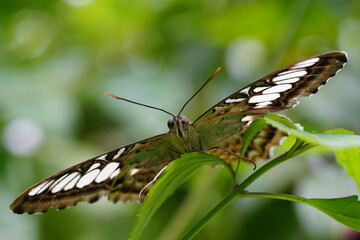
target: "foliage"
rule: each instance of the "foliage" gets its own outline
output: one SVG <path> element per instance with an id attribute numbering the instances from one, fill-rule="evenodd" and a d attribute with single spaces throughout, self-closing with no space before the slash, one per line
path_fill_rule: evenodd
<path id="1" fill-rule="evenodd" d="M 254 80 L 295 61 L 331 50 L 343 50 L 349 53 L 349 64 L 311 99 L 301 99 L 300 105 L 284 114 L 301 123 L 310 131 L 342 127 L 359 133 L 359 126 L 360 58 L 360 5 L 358 0 L 338 1 L 281 0 L 277 1 L 201 1 L 197 0 L 143 1 L 106 0 L 16 1 L 3 0 L 0 10 L 0 126 L 1 131 L 0 156 L 0 239 L 54 240 L 71 239 L 105 240 L 110 239 L 127 239 L 138 212 L 139 204 L 135 202 L 112 204 L 104 199 L 93 205 L 85 203 L 63 211 L 50 211 L 46 214 L 31 216 L 11 214 L 8 210 L 9 203 L 22 191 L 38 181 L 58 171 L 117 147 L 167 131 L 165 115 L 125 103 L 120 103 L 103 95 L 107 92 L 176 112 L 214 70 L 221 65 L 223 70 L 188 106 L 184 112 L 192 121 L 215 103 Z M 224 209 L 197 235 L 197 239 L 265 239 L 276 234 L 279 239 L 291 239 L 296 235 L 299 239 L 316 240 L 343 239 L 351 230 L 334 224 L 326 219 L 319 220 L 300 211 L 297 206 L 278 201 L 255 199 L 239 199 Z M 357 190 L 332 155 L 320 148 L 312 149 L 317 152 L 307 151 L 296 160 L 275 168 L 282 178 L 264 175 L 251 185 L 254 190 L 305 195 L 304 189 L 318 193 L 317 197 L 334 197 L 357 194 Z M 193 224 L 227 194 L 229 174 L 217 168 L 206 168 L 194 176 L 164 202 L 145 230 L 146 239 L 171 239 L 165 232 L 174 233 L 174 227 Z M 338 159 L 349 175 L 357 179 L 358 164 L 352 148 L 334 150 Z M 252 171 L 252 166 L 242 164 L 239 170 L 240 177 Z"/>
<path id="2" fill-rule="evenodd" d="M 317 145 L 324 146 L 337 151 L 346 151 L 346 158 L 341 154 L 341 164 L 348 166 L 350 161 L 355 166 L 360 166 L 360 162 L 355 160 L 359 153 L 360 149 L 360 136 L 356 135 L 348 131 L 341 129 L 332 130 L 328 131 L 324 134 L 317 134 L 304 131 L 297 129 L 297 126 L 287 119 L 273 114 L 269 114 L 263 119 L 259 118 L 255 120 L 247 131 L 244 138 L 245 143 L 250 141 L 266 122 L 290 135 L 294 136 L 298 139 L 289 150 L 263 166 L 244 180 L 244 181 L 237 183 L 230 193 L 215 207 L 203 218 L 188 231 L 181 239 L 192 239 L 216 214 L 230 203 L 237 198 L 242 198 L 257 197 L 279 199 L 297 202 L 309 205 L 325 213 L 336 220 L 360 232 L 360 203 L 357 196 L 352 196 L 340 198 L 326 199 L 309 199 L 293 195 L 278 194 L 272 193 L 258 193 L 246 191 L 247 187 L 258 178 L 274 167 Z M 140 210 L 138 217 L 131 234 L 130 239 L 140 239 L 141 234 L 146 226 L 158 209 L 168 196 L 172 193 L 196 170 L 204 164 L 220 164 L 229 169 L 232 174 L 234 182 L 236 179 L 236 173 L 232 171 L 229 165 L 219 158 L 209 155 L 201 153 L 189 153 L 170 163 L 164 173 L 151 189 Z M 355 181 L 360 178 L 354 176 Z M 339 144 L 333 144 L 337 142 L 342 142 Z"/>

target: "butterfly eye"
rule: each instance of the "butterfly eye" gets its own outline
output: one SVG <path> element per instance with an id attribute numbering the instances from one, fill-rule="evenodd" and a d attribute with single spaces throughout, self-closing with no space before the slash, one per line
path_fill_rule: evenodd
<path id="1" fill-rule="evenodd" d="M 173 128 L 174 126 L 174 118 L 172 117 L 168 120 L 167 124 L 169 129 Z"/>
<path id="2" fill-rule="evenodd" d="M 190 124 L 190 122 L 188 118 L 186 116 L 182 115 L 178 117 L 182 124 L 182 125 L 186 124 Z"/>

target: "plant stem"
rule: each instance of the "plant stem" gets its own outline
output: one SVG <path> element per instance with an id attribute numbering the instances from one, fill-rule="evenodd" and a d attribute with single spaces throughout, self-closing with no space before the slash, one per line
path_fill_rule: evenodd
<path id="1" fill-rule="evenodd" d="M 272 168 L 288 159 L 293 156 L 299 148 L 299 147 L 303 142 L 300 140 L 296 140 L 296 141 L 290 150 L 271 161 L 266 164 L 248 177 L 239 185 L 217 205 L 204 217 L 189 231 L 180 239 L 185 240 L 192 239 L 211 219 L 221 210 L 227 206 L 236 198 L 238 194 L 242 193 L 245 189 L 247 187 L 258 178 L 266 172 Z"/>
<path id="2" fill-rule="evenodd" d="M 235 191 L 233 191 L 228 195 L 217 205 L 203 218 L 189 231 L 181 238 L 181 240 L 185 240 L 192 239 L 206 224 L 211 219 L 221 210 L 227 206 L 236 198 L 237 194 L 237 192 Z"/>
<path id="3" fill-rule="evenodd" d="M 299 146 L 302 142 L 303 141 L 297 140 L 296 141 L 290 150 L 271 161 L 266 164 L 252 174 L 241 183 L 236 189 L 238 193 L 243 191 L 252 183 L 258 178 L 266 172 L 277 165 L 285 161 L 291 157 L 293 157 L 294 152 L 297 151 Z"/>
<path id="4" fill-rule="evenodd" d="M 312 206 L 316 208 L 316 206 L 305 201 L 309 199 L 307 199 L 299 196 L 284 194 L 263 193 L 260 192 L 251 192 L 247 193 L 240 193 L 236 196 L 239 198 L 256 198 L 254 197 L 261 198 L 269 198 L 273 199 L 284 200 L 302 203 Z"/>

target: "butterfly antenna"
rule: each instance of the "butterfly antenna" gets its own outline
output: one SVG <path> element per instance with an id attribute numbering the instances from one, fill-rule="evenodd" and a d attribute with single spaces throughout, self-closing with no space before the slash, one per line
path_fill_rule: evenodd
<path id="1" fill-rule="evenodd" d="M 143 106 L 149 108 L 158 110 L 168 114 L 174 117 L 175 117 L 175 115 L 163 109 L 148 105 L 137 102 L 127 99 L 118 97 L 112 94 L 105 92 L 104 94 L 112 97 L 116 99 L 121 100 L 132 103 L 138 105 Z"/>
<path id="2" fill-rule="evenodd" d="M 190 98 L 183 106 L 179 112 L 178 114 L 179 116 L 189 102 L 205 87 L 208 82 L 214 78 L 221 69 L 221 67 L 218 67 L 216 70 L 204 84 L 193 94 Z"/>

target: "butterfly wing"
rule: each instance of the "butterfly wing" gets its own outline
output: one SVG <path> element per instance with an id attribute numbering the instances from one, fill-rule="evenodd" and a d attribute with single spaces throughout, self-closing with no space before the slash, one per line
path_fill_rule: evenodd
<path id="1" fill-rule="evenodd" d="M 197 128 L 202 139 L 201 140 L 205 149 L 217 147 L 229 149 L 236 148 L 238 152 L 242 143 L 241 140 L 246 128 L 254 119 L 267 113 L 279 111 L 294 107 L 297 103 L 297 97 L 308 96 L 313 94 L 342 68 L 347 61 L 347 57 L 345 52 L 336 51 L 314 56 L 290 65 L 282 69 L 268 75 L 254 82 L 229 96 L 211 108 L 195 121 L 194 124 Z M 284 134 L 271 127 L 267 127 L 256 135 L 246 155 L 250 159 L 263 158 L 267 156 L 271 146 L 278 143 Z M 222 150 L 211 150 L 216 153 Z"/>
<path id="2" fill-rule="evenodd" d="M 202 143 L 206 146 L 205 149 L 211 149 L 204 152 L 220 157 L 228 162 L 236 161 L 239 160 L 237 156 L 229 153 L 229 151 L 233 153 L 240 154 L 240 150 L 243 143 L 243 136 L 250 125 L 245 122 L 240 122 L 241 116 L 232 115 L 224 117 L 224 120 L 210 130 L 207 128 L 199 128 L 200 136 L 204 133 L 208 135 L 202 138 Z M 250 143 L 243 157 L 249 160 L 255 161 L 259 159 L 268 159 L 274 146 L 278 145 L 279 143 L 286 135 L 285 133 L 269 125 L 267 125 L 258 132 Z"/>
<path id="3" fill-rule="evenodd" d="M 74 205 L 80 201 L 92 202 L 103 196 L 108 195 L 110 200 L 117 201 L 137 198 L 141 190 L 172 160 L 178 158 L 185 149 L 172 149 L 172 140 L 169 134 L 163 134 L 124 146 L 71 167 L 45 179 L 31 187 L 14 200 L 9 209 L 16 213 L 27 213 L 46 212 L 51 206 L 60 209 Z M 197 129 L 200 136 L 203 149 L 210 149 L 214 147 L 239 150 L 242 143 L 241 140 L 247 125 L 257 117 L 270 112 L 278 111 L 292 107 L 297 103 L 296 98 L 302 96 L 308 96 L 314 93 L 346 63 L 346 54 L 342 52 L 331 52 L 309 58 L 286 67 L 263 78 L 238 91 L 214 106 L 195 121 L 194 125 Z M 249 159 L 263 158 L 267 157 L 270 147 L 278 143 L 282 135 L 275 128 L 266 127 L 254 138 L 246 155 Z M 217 156 L 222 153 L 212 152 Z"/>
<path id="4" fill-rule="evenodd" d="M 80 201 L 94 202 L 103 196 L 108 195 L 111 200 L 115 201 L 133 199 L 137 199 L 140 190 L 146 186 L 156 175 L 159 171 L 173 159 L 177 158 L 180 154 L 173 151 L 168 153 L 170 141 L 168 134 L 163 134 L 118 148 L 111 151 L 68 168 L 41 181 L 28 189 L 15 199 L 9 208 L 15 213 L 29 213 L 46 212 L 49 208 L 53 207 L 61 209 L 74 205 Z"/>

